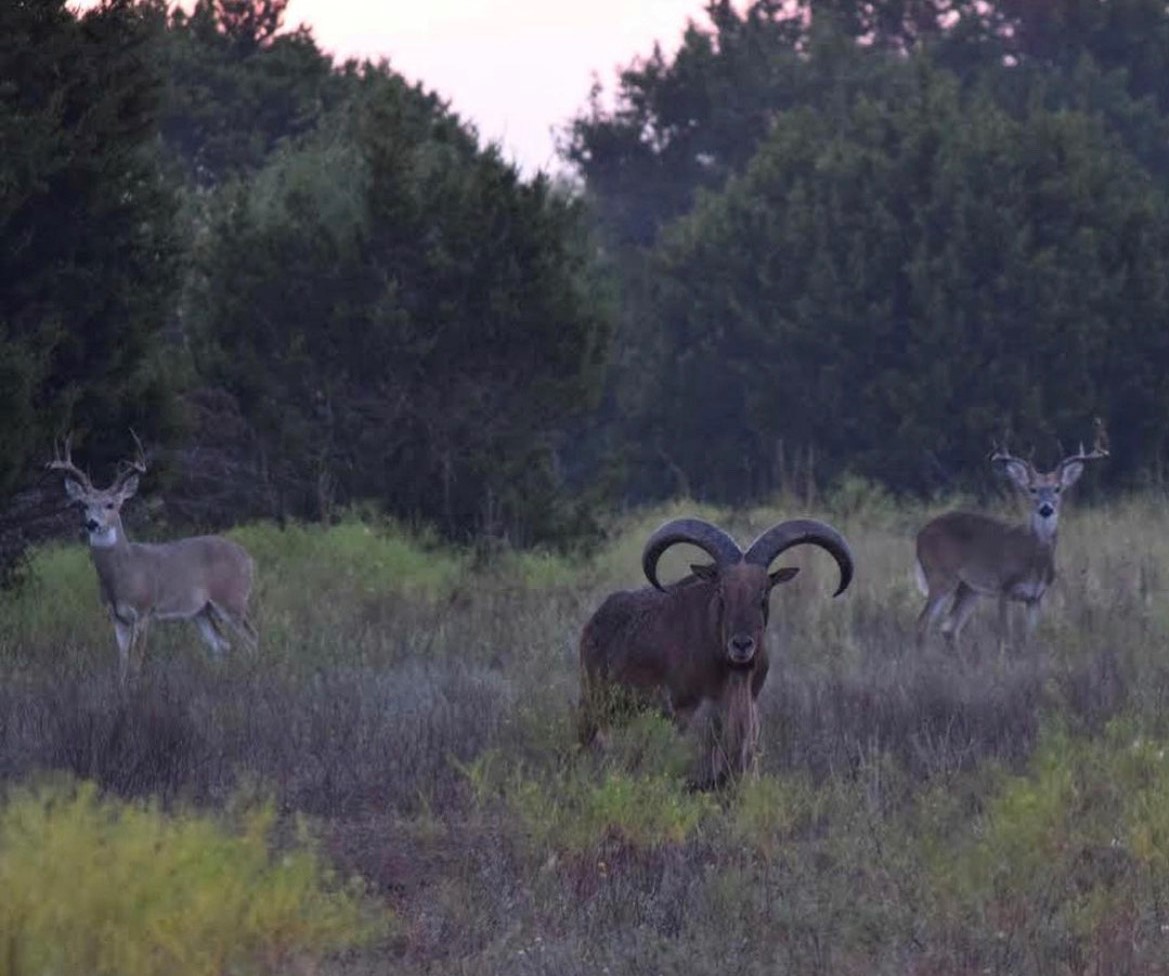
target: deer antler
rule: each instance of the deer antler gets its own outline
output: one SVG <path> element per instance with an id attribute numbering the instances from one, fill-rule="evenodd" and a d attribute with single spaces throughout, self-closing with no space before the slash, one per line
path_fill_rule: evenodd
<path id="1" fill-rule="evenodd" d="M 1094 435 L 1092 452 L 1085 453 L 1082 441 L 1077 453 L 1064 458 L 1060 463 L 1060 467 L 1073 463 L 1105 458 L 1109 456 L 1107 432 L 1101 418 L 1097 417 L 1093 422 L 1093 429 Z"/>
<path id="2" fill-rule="evenodd" d="M 50 470 L 58 470 L 63 472 L 65 476 L 75 481 L 87 490 L 92 491 L 94 487 L 86 473 L 75 466 L 71 459 L 71 449 L 72 431 L 65 438 L 63 448 L 63 456 L 58 442 L 54 439 L 54 460 L 46 464 L 46 468 Z"/>
<path id="3" fill-rule="evenodd" d="M 141 442 L 135 431 L 131 428 L 130 432 L 135 442 L 135 457 L 129 460 L 125 459 L 119 462 L 119 473 L 111 490 L 119 490 L 131 476 L 145 474 L 147 470 L 147 463 L 144 450 Z"/>
<path id="4" fill-rule="evenodd" d="M 1018 463 L 1026 465 L 1030 468 L 1031 464 L 1029 460 L 1017 458 L 1009 453 L 1005 448 L 1005 442 L 1003 448 L 999 447 L 997 442 L 992 440 L 992 451 L 988 458 L 993 463 Z"/>

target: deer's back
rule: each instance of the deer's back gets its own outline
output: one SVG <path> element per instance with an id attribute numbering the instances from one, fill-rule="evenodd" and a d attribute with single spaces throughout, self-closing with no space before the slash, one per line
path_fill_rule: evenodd
<path id="1" fill-rule="evenodd" d="M 1036 574 L 1049 576 L 1051 558 L 1049 549 L 1039 544 L 1027 527 L 978 513 L 957 511 L 944 514 L 927 523 L 918 534 L 916 544 L 918 561 L 928 583 L 954 577 L 979 592 L 995 592 L 1023 578 Z"/>
<path id="2" fill-rule="evenodd" d="M 131 568 L 128 572 L 136 596 L 150 590 L 156 611 L 161 614 L 184 614 L 196 611 L 210 601 L 235 609 L 245 607 L 252 586 L 253 563 L 248 553 L 237 543 L 219 536 L 198 536 L 162 543 L 131 544 Z"/>

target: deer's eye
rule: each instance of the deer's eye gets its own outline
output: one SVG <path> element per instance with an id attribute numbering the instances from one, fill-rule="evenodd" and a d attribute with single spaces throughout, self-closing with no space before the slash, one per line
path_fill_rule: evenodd
<path id="1" fill-rule="evenodd" d="M 108 502 L 105 506 L 107 510 L 113 510 L 115 506 L 113 502 Z"/>
<path id="2" fill-rule="evenodd" d="M 1033 495 L 1037 495 L 1038 491 L 1038 489 L 1034 487 L 1032 487 L 1028 489 L 1031 494 Z"/>
<path id="3" fill-rule="evenodd" d="M 1062 486 L 1056 486 L 1054 490 L 1056 494 L 1060 494 L 1062 490 Z"/>

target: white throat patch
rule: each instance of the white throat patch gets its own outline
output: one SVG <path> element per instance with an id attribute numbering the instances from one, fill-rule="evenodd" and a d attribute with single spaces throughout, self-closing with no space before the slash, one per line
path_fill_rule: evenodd
<path id="1" fill-rule="evenodd" d="M 1050 542 L 1054 537 L 1056 533 L 1058 525 L 1058 516 L 1053 516 L 1045 519 L 1035 514 L 1032 516 L 1032 524 L 1033 530 L 1038 538 L 1045 542 Z"/>
<path id="2" fill-rule="evenodd" d="M 92 547 L 99 548 L 110 548 L 115 546 L 118 541 L 118 535 L 116 527 L 109 526 L 89 533 L 89 543 Z"/>

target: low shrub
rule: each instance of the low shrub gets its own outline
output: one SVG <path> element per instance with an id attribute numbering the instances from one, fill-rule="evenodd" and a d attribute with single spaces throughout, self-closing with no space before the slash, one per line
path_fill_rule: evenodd
<path id="1" fill-rule="evenodd" d="M 230 972 L 277 973 L 292 961 L 319 958 L 332 951 L 370 941 L 386 931 L 389 917 L 373 909 L 359 885 L 342 886 L 322 866 L 303 833 L 296 844 L 273 853 L 274 812 L 270 805 L 254 806 L 238 815 L 238 829 L 232 830 L 216 820 L 190 812 L 166 814 L 158 806 L 102 799 L 92 784 L 62 781 L 10 791 L 0 816 L 0 976 L 36 976 L 58 973 L 121 976 L 214 976 Z"/>

